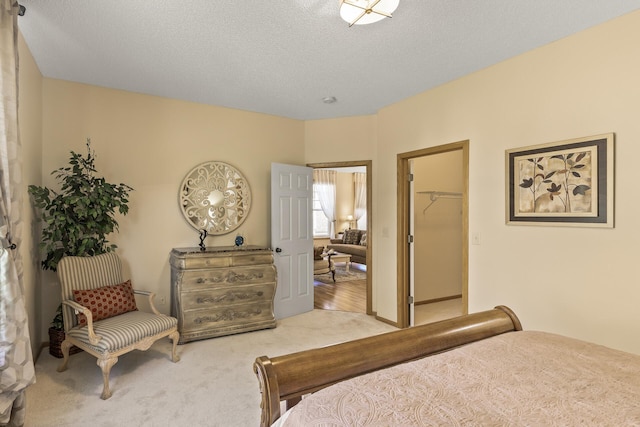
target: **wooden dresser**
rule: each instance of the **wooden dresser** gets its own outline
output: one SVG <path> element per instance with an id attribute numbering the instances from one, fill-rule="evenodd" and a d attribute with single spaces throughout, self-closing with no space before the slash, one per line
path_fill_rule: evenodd
<path id="1" fill-rule="evenodd" d="M 240 247 L 229 246 L 225 247 L 211 247 L 202 252 L 199 248 L 174 248 L 170 253 L 172 315 L 178 318 L 179 345 L 190 341 L 274 327 L 276 326 L 273 308 L 276 285 L 276 271 L 271 250 L 263 247 L 253 246 Z"/>

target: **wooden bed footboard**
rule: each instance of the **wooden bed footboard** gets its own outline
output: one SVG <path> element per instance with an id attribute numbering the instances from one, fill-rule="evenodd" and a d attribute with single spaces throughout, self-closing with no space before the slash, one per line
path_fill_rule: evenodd
<path id="1" fill-rule="evenodd" d="M 254 370 L 258 378 L 262 399 L 261 426 L 268 427 L 281 416 L 280 401 L 287 400 L 287 410 L 300 401 L 303 395 L 309 394 L 336 383 L 353 377 L 451 349 L 462 345 L 508 332 L 522 330 L 520 322 L 516 315 L 507 306 L 498 306 L 491 310 L 458 317 L 451 319 L 386 333 L 356 340 L 271 358 L 264 356 L 258 357 L 254 364 Z"/>

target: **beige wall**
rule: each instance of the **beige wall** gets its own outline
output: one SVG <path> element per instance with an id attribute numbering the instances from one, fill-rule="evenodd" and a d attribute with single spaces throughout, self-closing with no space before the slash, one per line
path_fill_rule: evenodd
<path id="1" fill-rule="evenodd" d="M 377 138 L 376 133 L 376 116 L 358 116 L 354 117 L 306 121 L 304 141 L 306 150 L 305 159 L 307 163 L 369 160 L 373 158 Z"/>
<path id="2" fill-rule="evenodd" d="M 520 315 L 525 328 L 553 331 L 640 353 L 640 344 L 637 340 L 640 313 L 633 303 L 640 299 L 634 268 L 640 231 L 635 222 L 640 205 L 632 186 L 636 183 L 634 160 L 640 153 L 640 124 L 637 101 L 640 97 L 640 59 L 635 42 L 640 38 L 640 12 L 636 12 L 382 109 L 377 115 L 304 122 L 46 79 L 43 86 L 42 169 L 44 184 L 51 185 L 50 171 L 65 163 L 70 150 L 84 150 L 84 137 L 91 137 L 98 154 L 97 167 L 109 180 L 126 182 L 136 189 L 131 198 L 131 214 L 121 220 L 120 234 L 114 237 L 135 283 L 169 297 L 168 253 L 172 247 L 197 245 L 197 233 L 185 223 L 176 205 L 177 188 L 187 171 L 200 161 L 215 160 L 231 162 L 248 176 L 254 193 L 254 208 L 241 230 L 250 244 L 269 244 L 269 166 L 271 162 L 302 163 L 372 160 L 373 198 L 373 308 L 381 318 L 396 321 L 396 157 L 398 153 L 470 139 L 470 232 L 481 234 L 481 245 L 470 246 L 469 308 L 471 312 L 506 303 Z M 616 228 L 602 229 L 508 226 L 504 224 L 504 149 L 603 133 L 616 132 Z M 45 276 L 42 293 L 44 299 L 59 291 Z M 230 244 L 234 235 L 208 239 L 208 245 Z M 53 313 L 53 302 L 43 313 L 43 326 Z M 33 142 L 32 158 L 38 162 L 37 142 Z"/>
<path id="3" fill-rule="evenodd" d="M 33 356 L 38 354 L 42 340 L 40 335 L 42 319 L 40 307 L 41 302 L 40 281 L 40 260 L 38 248 L 39 230 L 32 206 L 27 191 L 27 186 L 34 183 L 39 184 L 43 178 L 41 169 L 42 155 L 42 76 L 21 35 L 19 39 L 19 128 L 22 147 L 22 189 L 23 197 L 22 218 L 23 222 L 22 241 L 20 252 L 23 262 L 23 285 L 28 316 Z"/>
<path id="4" fill-rule="evenodd" d="M 469 310 L 476 311 L 502 304 L 510 305 L 520 317 L 525 328 L 552 331 L 639 353 L 640 311 L 637 307 L 640 296 L 636 269 L 640 228 L 636 224 L 640 203 L 634 188 L 638 179 L 636 160 L 640 155 L 640 60 L 637 43 L 640 38 L 640 11 L 630 14 L 509 60 L 383 109 L 378 113 L 377 194 L 396 194 L 396 153 L 470 139 L 470 233 L 480 233 L 481 245 L 470 245 Z M 598 134 L 616 132 L 616 224 L 614 229 L 505 226 L 505 178 L 504 153 L 505 149 Z M 396 245 L 396 208 L 394 204 L 378 203 L 373 225 L 376 248 L 374 272 L 378 316 L 396 319 L 396 259 L 391 255 Z"/>
<path id="5" fill-rule="evenodd" d="M 178 206 L 178 188 L 188 171 L 199 163 L 212 160 L 229 162 L 246 175 L 252 190 L 252 209 L 247 219 L 239 229 L 248 244 L 268 246 L 270 237 L 269 204 L 271 162 L 304 164 L 304 127 L 301 121 L 120 91 L 44 78 L 43 136 L 43 159 L 44 185 L 55 186 L 49 172 L 66 164 L 70 150 L 85 153 L 85 138 L 90 137 L 97 156 L 96 165 L 99 172 L 110 182 L 123 182 L 135 188 L 130 197 L 130 214 L 119 219 L 120 231 L 110 239 L 119 246 L 118 251 L 125 261 L 125 274 L 131 277 L 135 286 L 156 292 L 158 301 L 164 296 L 167 303 L 158 307 L 162 312 L 169 313 L 170 283 L 169 253 L 173 247 L 194 247 L 199 243 L 199 235 L 185 220 Z M 44 285 L 45 317 L 52 315 L 59 299 L 56 278 L 51 274 L 45 274 Z M 221 236 L 211 236 L 206 239 L 206 245 L 232 245 L 236 232 Z"/>
<path id="6" fill-rule="evenodd" d="M 419 193 L 426 191 L 456 192 L 462 194 L 463 188 L 463 164 L 462 149 L 420 157 L 413 160 L 414 216 L 414 297 L 416 302 L 420 302 L 460 295 L 462 291 L 462 199 L 441 198 L 432 203 L 429 195 Z"/>

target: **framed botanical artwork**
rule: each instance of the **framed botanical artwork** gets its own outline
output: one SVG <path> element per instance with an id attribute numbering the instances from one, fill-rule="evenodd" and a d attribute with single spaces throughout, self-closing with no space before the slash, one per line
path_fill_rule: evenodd
<path id="1" fill-rule="evenodd" d="M 506 150 L 506 224 L 564 226 L 605 227 L 612 228 L 614 224 L 614 133 L 600 135 L 514 149 Z"/>

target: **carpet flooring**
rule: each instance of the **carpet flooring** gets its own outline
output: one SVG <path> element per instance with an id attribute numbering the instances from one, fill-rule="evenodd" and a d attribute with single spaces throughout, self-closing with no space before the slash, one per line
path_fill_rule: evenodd
<path id="1" fill-rule="evenodd" d="M 112 368 L 110 385 L 114 395 L 106 401 L 101 400 L 102 378 L 96 359 L 83 352 L 71 356 L 68 370 L 59 374 L 56 369 L 61 360 L 53 357 L 44 348 L 36 363 L 36 383 L 27 389 L 27 410 L 26 427 L 71 426 L 210 426 L 239 427 L 258 426 L 260 418 L 260 392 L 252 366 L 256 357 L 266 355 L 270 357 L 395 330 L 395 328 L 364 314 L 335 311 L 313 310 L 313 311 L 278 321 L 277 328 L 193 342 L 177 347 L 181 360 L 175 364 L 170 361 L 170 342 L 166 339 L 157 342 L 146 352 L 135 351 L 120 357 L 119 362 Z"/>

